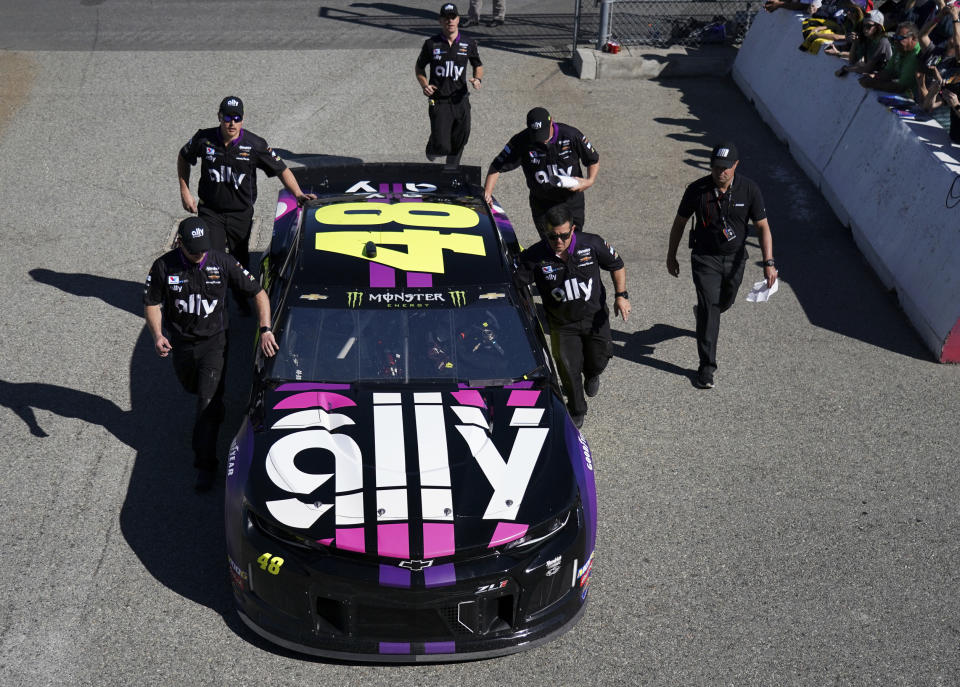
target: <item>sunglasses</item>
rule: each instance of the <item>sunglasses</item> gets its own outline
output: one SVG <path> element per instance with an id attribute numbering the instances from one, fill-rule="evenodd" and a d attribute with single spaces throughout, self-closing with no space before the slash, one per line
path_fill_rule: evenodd
<path id="1" fill-rule="evenodd" d="M 901 41 L 914 37 L 914 34 L 910 33 L 908 34 L 903 35 L 897 34 L 898 35 L 893 35 L 892 38 L 897 41 Z"/>
<path id="2" fill-rule="evenodd" d="M 565 233 L 556 233 L 544 234 L 545 238 L 549 241 L 565 241 L 570 238 L 572 231 L 569 231 Z"/>
<path id="3" fill-rule="evenodd" d="M 242 115 L 230 115 L 222 114 L 223 122 L 240 122 L 244 119 Z"/>

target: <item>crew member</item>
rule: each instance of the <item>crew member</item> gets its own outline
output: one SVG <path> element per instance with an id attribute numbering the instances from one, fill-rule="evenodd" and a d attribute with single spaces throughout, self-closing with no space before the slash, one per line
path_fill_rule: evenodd
<path id="1" fill-rule="evenodd" d="M 767 287 L 772 287 L 778 275 L 773 256 L 772 238 L 761 193 L 756 183 L 736 171 L 740 159 L 734 143 L 722 143 L 713 148 L 710 159 L 711 173 L 691 183 L 685 190 L 670 233 L 666 264 L 669 273 L 678 278 L 680 270 L 676 255 L 686 222 L 695 214 L 695 219 L 690 238 L 692 275 L 697 295 L 696 318 L 696 333 L 699 361 L 696 383 L 698 388 L 714 388 L 714 374 L 717 368 L 716 352 L 721 314 L 734 304 L 742 280 L 747 254 L 745 242 L 749 228 L 748 221 L 752 221 L 758 230 Z"/>
<path id="2" fill-rule="evenodd" d="M 574 233 L 568 208 L 562 204 L 546 211 L 547 229 L 539 242 L 522 252 L 518 258 L 517 279 L 523 284 L 536 282 L 550 326 L 552 350 L 557 363 L 571 418 L 577 427 L 581 427 L 587 410 L 586 396 L 593 397 L 599 392 L 600 376 L 611 356 L 612 340 L 605 291 L 601 284 L 600 269 L 610 271 L 615 291 L 614 311 L 626 321 L 631 309 L 627 293 L 624 263 L 615 250 L 598 235 L 582 232 Z"/>
<path id="3" fill-rule="evenodd" d="M 415 65 L 415 75 L 424 95 L 429 99 L 429 114 L 431 133 L 426 145 L 426 157 L 432 161 L 441 156 L 446 156 L 447 164 L 457 165 L 469 138 L 471 125 L 468 83 L 476 90 L 482 88 L 483 66 L 478 53 L 477 41 L 459 32 L 460 17 L 456 5 L 452 3 L 446 3 L 441 6 L 439 19 L 441 32 L 425 40 Z M 465 73 L 468 63 L 472 70 L 472 77 L 468 79 Z"/>
<path id="4" fill-rule="evenodd" d="M 545 108 L 537 107 L 527 113 L 527 128 L 513 136 L 489 167 L 484 186 L 485 200 L 491 204 L 493 191 L 501 172 L 510 171 L 522 165 L 529 191 L 529 202 L 537 232 L 542 235 L 547 229 L 546 214 L 553 207 L 563 205 L 568 208 L 575 231 L 583 231 L 585 219 L 585 204 L 583 191 L 595 183 L 599 169 L 599 154 L 583 133 L 571 126 L 553 121 Z M 583 175 L 581 163 L 587 167 L 587 176 Z"/>
<path id="5" fill-rule="evenodd" d="M 248 242 L 252 227 L 254 206 L 257 196 L 256 171 L 261 169 L 270 177 L 279 175 L 281 182 L 296 197 L 298 205 L 317 196 L 303 193 L 295 177 L 278 155 L 269 147 L 264 139 L 243 128 L 244 108 L 241 98 L 228 95 L 220 104 L 218 115 L 219 127 L 198 130 L 179 152 L 177 163 L 181 200 L 184 209 L 201 217 L 209 231 L 213 249 L 228 252 L 236 258 L 244 268 L 249 269 L 249 253 Z M 190 167 L 202 157 L 198 188 L 199 204 L 194 200 L 189 187 Z"/>
<path id="6" fill-rule="evenodd" d="M 162 358 L 172 355 L 174 369 L 183 388 L 198 397 L 192 443 L 195 456 L 194 465 L 198 471 L 196 486 L 198 491 L 207 491 L 213 486 L 217 465 L 216 448 L 218 431 L 224 415 L 223 376 L 227 353 L 227 310 L 224 306 L 228 286 L 243 293 L 255 296 L 255 304 L 260 325 L 260 350 L 266 356 L 274 356 L 278 347 L 270 328 L 270 306 L 268 298 L 253 276 L 232 257 L 220 251 L 211 249 L 210 232 L 201 218 L 189 217 L 181 222 L 178 229 L 179 246 L 158 258 L 153 264 L 147 278 L 144 298 L 146 324 L 153 338 L 156 352 Z"/>

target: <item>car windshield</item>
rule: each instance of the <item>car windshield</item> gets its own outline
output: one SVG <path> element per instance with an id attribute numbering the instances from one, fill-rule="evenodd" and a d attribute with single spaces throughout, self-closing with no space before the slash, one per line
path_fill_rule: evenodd
<path id="1" fill-rule="evenodd" d="M 345 309 L 318 307 L 291 307 L 277 332 L 280 351 L 268 364 L 267 375 L 273 379 L 348 383 L 358 381 L 432 381 L 505 380 L 521 378 L 538 366 L 532 343 L 517 311 L 509 304 L 475 304 L 467 307 L 447 309 Z"/>

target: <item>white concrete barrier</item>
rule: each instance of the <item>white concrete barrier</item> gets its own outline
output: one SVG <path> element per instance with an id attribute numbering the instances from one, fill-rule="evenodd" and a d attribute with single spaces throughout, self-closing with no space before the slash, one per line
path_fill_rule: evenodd
<path id="1" fill-rule="evenodd" d="M 960 208 L 947 206 L 959 202 L 960 147 L 951 145 L 947 133 L 938 124 L 899 118 L 876 101 L 877 92 L 860 89 L 854 74 L 838 79 L 833 72 L 842 64 L 833 57 L 801 53 L 800 15 L 780 10 L 757 14 L 733 67 L 733 78 L 822 193 L 842 223 L 850 227 L 856 243 L 884 284 L 895 290 L 906 315 L 940 362 L 960 362 Z"/>

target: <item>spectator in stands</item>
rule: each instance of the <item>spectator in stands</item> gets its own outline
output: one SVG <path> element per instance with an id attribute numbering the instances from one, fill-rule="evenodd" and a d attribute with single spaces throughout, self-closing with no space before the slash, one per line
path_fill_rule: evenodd
<path id="1" fill-rule="evenodd" d="M 951 90 L 945 88 L 941 93 L 941 97 L 943 101 L 949 108 L 949 115 L 950 119 L 949 130 L 949 137 L 954 144 L 960 144 L 960 98 Z"/>
<path id="2" fill-rule="evenodd" d="M 831 14 L 826 18 L 821 17 L 819 11 L 815 16 L 802 20 L 802 33 L 805 41 L 798 47 L 802 51 L 817 54 L 822 46 L 832 47 L 837 42 L 843 43 L 852 42 L 852 37 L 860 25 L 864 16 L 863 10 L 857 5 L 849 0 L 842 0 L 839 5 L 827 9 Z"/>
<path id="3" fill-rule="evenodd" d="M 864 17 L 860 30 L 854 37 L 853 43 L 848 55 L 848 64 L 841 67 L 834 73 L 840 78 L 850 72 L 864 74 L 879 72 L 892 56 L 892 48 L 889 41 L 884 34 L 884 16 L 879 10 L 873 10 Z"/>
<path id="4" fill-rule="evenodd" d="M 892 37 L 897 44 L 897 48 L 892 57 L 881 71 L 863 76 L 859 81 L 860 85 L 866 88 L 898 94 L 917 99 L 917 82 L 916 75 L 919 68 L 919 60 L 920 44 L 918 39 L 919 31 L 916 25 L 910 22 L 902 22 L 897 27 L 896 33 Z"/>
<path id="5" fill-rule="evenodd" d="M 960 65 L 957 58 L 960 53 L 960 8 L 952 4 L 943 6 L 920 30 L 919 40 L 921 45 L 920 61 L 922 66 L 917 76 L 919 102 L 924 111 L 929 112 L 941 106 L 945 102 L 940 93 L 947 87 L 960 80 Z M 946 40 L 935 44 L 931 39 L 932 30 L 943 23 L 944 19 L 949 19 L 952 35 Z"/>
<path id="6" fill-rule="evenodd" d="M 856 30 L 863 18 L 863 11 L 851 2 L 845 1 L 842 8 L 837 9 L 830 18 L 823 18 L 818 14 L 802 21 L 802 33 L 805 41 L 800 45 L 800 50 L 817 54 L 822 46 L 831 47 L 837 42 L 845 42 L 848 36 Z"/>
<path id="7" fill-rule="evenodd" d="M 907 0 L 903 4 L 902 16 L 899 22 L 911 22 L 918 26 L 924 26 L 929 20 L 935 16 L 939 8 L 945 4 L 943 0 Z"/>

